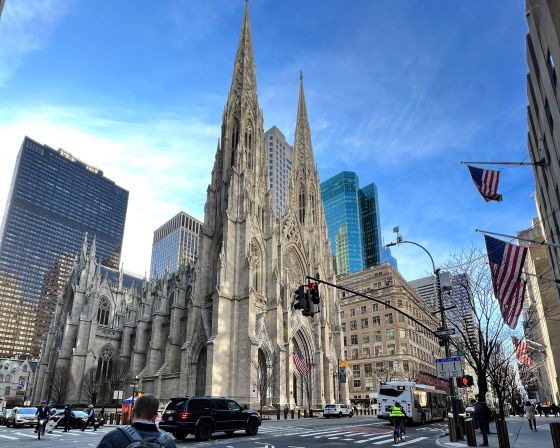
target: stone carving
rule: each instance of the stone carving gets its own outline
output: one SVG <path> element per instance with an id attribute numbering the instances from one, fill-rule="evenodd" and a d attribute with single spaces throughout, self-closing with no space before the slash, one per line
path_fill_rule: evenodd
<path id="1" fill-rule="evenodd" d="M 285 268 L 287 285 L 289 289 L 294 290 L 300 285 L 301 285 L 304 279 L 304 276 L 300 261 L 296 255 L 293 250 L 290 250 L 284 255 L 283 262 Z"/>
<path id="2" fill-rule="evenodd" d="M 258 244 L 254 239 L 250 242 L 249 247 L 249 251 L 247 257 L 249 265 L 252 269 L 257 269 L 260 258 L 260 249 Z"/>

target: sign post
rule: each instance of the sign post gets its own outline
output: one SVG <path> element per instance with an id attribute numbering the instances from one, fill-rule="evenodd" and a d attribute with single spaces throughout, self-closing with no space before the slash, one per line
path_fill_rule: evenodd
<path id="1" fill-rule="evenodd" d="M 118 402 L 119 398 L 121 401 L 123 397 L 123 391 L 121 390 L 115 390 L 113 394 L 113 398 L 115 401 L 115 414 L 119 413 L 118 412 Z"/>

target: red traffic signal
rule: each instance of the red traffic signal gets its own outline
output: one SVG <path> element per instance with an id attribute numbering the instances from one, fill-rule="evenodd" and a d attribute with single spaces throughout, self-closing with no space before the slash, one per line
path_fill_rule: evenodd
<path id="1" fill-rule="evenodd" d="M 313 303 L 318 305 L 320 302 L 320 298 L 319 294 L 318 283 L 316 282 L 309 282 L 308 285 L 308 290 L 310 298 Z"/>
<path id="2" fill-rule="evenodd" d="M 462 377 L 458 378 L 457 379 L 457 386 L 461 388 L 473 386 L 474 384 L 474 380 L 472 376 L 470 375 L 463 375 Z"/>

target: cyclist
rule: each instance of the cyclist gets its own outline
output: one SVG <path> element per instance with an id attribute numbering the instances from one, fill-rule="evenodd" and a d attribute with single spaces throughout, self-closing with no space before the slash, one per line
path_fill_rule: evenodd
<path id="1" fill-rule="evenodd" d="M 38 421 L 37 427 L 35 432 L 41 432 L 41 436 L 45 434 L 45 428 L 48 421 L 50 417 L 50 407 L 48 406 L 46 401 L 41 401 L 40 405 L 37 409 L 35 416 Z M 39 427 L 39 421 L 43 419 L 43 424 Z"/>
<path id="2" fill-rule="evenodd" d="M 405 428 L 404 422 L 406 415 L 403 408 L 397 400 L 391 410 L 390 418 L 392 419 L 395 433 L 397 433 L 397 427 L 400 427 L 400 433 L 404 436 L 405 432 L 404 426 Z"/>

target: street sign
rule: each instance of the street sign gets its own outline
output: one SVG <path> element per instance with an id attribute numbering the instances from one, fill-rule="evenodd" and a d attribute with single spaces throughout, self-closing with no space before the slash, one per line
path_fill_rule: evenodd
<path id="1" fill-rule="evenodd" d="M 113 394 L 113 399 L 116 400 L 122 400 L 123 396 L 123 391 L 121 390 L 115 390 Z"/>
<path id="2" fill-rule="evenodd" d="M 437 377 L 450 379 L 448 378 L 458 377 L 463 375 L 463 370 L 461 364 L 461 358 L 457 356 L 456 357 L 442 358 L 436 359 L 436 365 Z"/>
<path id="3" fill-rule="evenodd" d="M 349 362 L 345 360 L 346 361 L 341 361 L 340 363 L 340 367 L 343 368 L 348 368 L 349 366 Z"/>
<path id="4" fill-rule="evenodd" d="M 437 337 L 450 336 L 456 333 L 454 328 L 448 328 L 450 329 L 441 330 L 437 330 L 435 333 Z"/>

